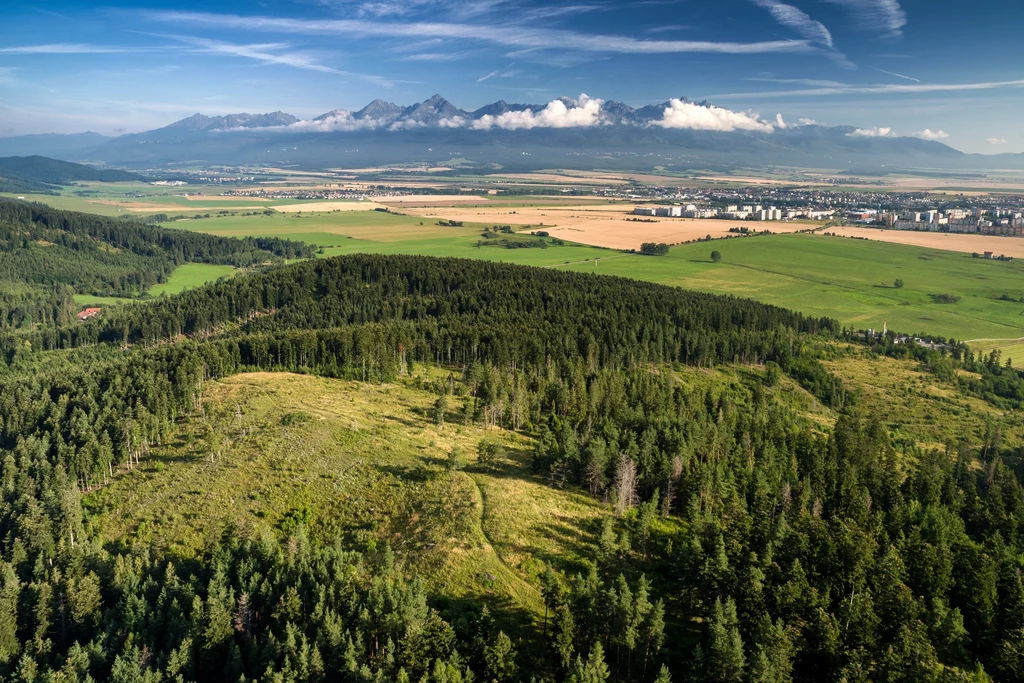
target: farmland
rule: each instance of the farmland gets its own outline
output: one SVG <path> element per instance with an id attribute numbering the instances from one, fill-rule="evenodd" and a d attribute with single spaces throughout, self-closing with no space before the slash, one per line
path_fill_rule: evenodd
<path id="1" fill-rule="evenodd" d="M 457 228 L 436 225 L 439 216 L 421 218 L 372 211 L 213 218 L 178 222 L 171 225 L 228 236 L 261 235 L 287 237 L 323 246 L 323 256 L 363 252 L 464 257 L 602 273 L 712 292 L 748 297 L 808 313 L 835 317 L 851 327 L 881 329 L 884 322 L 891 329 L 913 333 L 922 332 L 961 339 L 1014 338 L 1024 335 L 1024 267 L 1023 263 L 976 259 L 965 253 L 817 234 L 770 235 L 693 243 L 673 247 L 667 256 L 653 257 L 574 244 L 541 249 L 507 249 L 477 246 L 486 223 L 469 223 Z M 933 296 L 945 294 L 961 297 L 954 303 L 937 303 Z M 713 249 L 722 253 L 722 263 L 712 263 L 708 256 Z M 901 289 L 893 286 L 897 278 L 905 283 Z M 1004 294 L 1016 301 L 1001 300 Z"/>
<path id="2" fill-rule="evenodd" d="M 1024 271 L 1019 263 L 973 259 L 968 251 L 987 250 L 1019 257 L 1024 240 L 1005 238 L 828 227 L 824 231 L 871 241 L 826 235 L 782 234 L 705 242 L 693 241 L 734 236 L 727 231 L 740 225 L 756 230 L 767 227 L 774 232 L 814 229 L 816 224 L 655 218 L 632 222 L 629 211 L 633 203 L 571 196 L 419 195 L 379 198 L 372 201 L 308 201 L 219 196 L 205 186 L 158 188 L 137 183 L 84 185 L 74 192 L 36 198 L 56 206 L 116 215 L 131 211 L 189 217 L 164 224 L 170 227 L 225 236 L 279 236 L 316 245 L 320 257 L 363 252 L 462 257 L 603 273 L 712 292 L 748 297 L 812 314 L 834 316 L 850 327 L 879 329 L 885 324 L 894 330 L 976 340 L 978 348 L 1016 351 L 1024 331 Z M 540 174 L 488 176 L 491 182 L 530 184 L 653 181 L 616 174 Z M 567 243 L 546 240 L 549 248 L 511 249 L 482 238 L 483 230 L 505 224 L 518 233 L 542 231 Z M 193 263 L 175 272 L 167 283 L 153 287 L 149 294 L 171 293 L 215 279 L 229 273 Z M 628 252 L 644 241 L 680 243 L 665 257 L 646 257 Z M 437 186 L 459 182 L 460 178 L 437 179 L 427 176 L 405 179 Z M 722 263 L 711 263 L 708 257 L 713 248 L 723 255 Z M 296 177 L 290 181 L 316 184 L 317 178 Z M 951 294 L 944 304 L 934 297 Z M 457 220 L 462 226 L 442 225 Z"/>

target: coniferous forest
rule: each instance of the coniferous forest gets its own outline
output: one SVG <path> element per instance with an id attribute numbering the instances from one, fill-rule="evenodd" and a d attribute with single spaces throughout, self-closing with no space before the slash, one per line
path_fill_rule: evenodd
<path id="1" fill-rule="evenodd" d="M 552 681 L 593 682 L 1014 681 L 1024 679 L 1024 496 L 1016 458 L 994 432 L 986 442 L 894 440 L 878 415 L 828 367 L 843 352 L 911 360 L 925 373 L 948 380 L 963 394 L 1012 414 L 1024 400 L 1024 377 L 996 356 L 978 357 L 953 339 L 932 348 L 842 329 L 839 324 L 739 298 L 716 296 L 623 279 L 457 259 L 359 255 L 275 265 L 312 254 L 305 245 L 278 240 L 232 240 L 10 203 L 0 203 L 0 304 L 6 310 L 0 349 L 0 676 L 11 681 Z M 449 379 L 434 383 L 436 419 L 520 433 L 532 441 L 531 469 L 552 486 L 600 500 L 607 513 L 594 533 L 598 550 L 581 571 L 564 572 L 553 559 L 540 575 L 544 617 L 514 634 L 490 607 L 453 600 L 415 574 L 389 546 L 310 537 L 299 523 L 273 537 L 251 538 L 230 527 L 196 559 L 140 544 L 104 544 L 91 536 L 83 497 L 122 476 L 203 407 L 204 388 L 213 381 L 246 371 L 288 371 L 376 384 L 406 381 L 426 368 Z M 236 277 L 170 297 L 114 308 L 87 322 L 73 320 L 72 293 L 133 293 L 186 261 L 258 266 Z M 681 370 L 760 367 L 750 391 L 683 382 Z M 772 389 L 790 381 L 838 416 L 828 425 L 807 420 Z"/>

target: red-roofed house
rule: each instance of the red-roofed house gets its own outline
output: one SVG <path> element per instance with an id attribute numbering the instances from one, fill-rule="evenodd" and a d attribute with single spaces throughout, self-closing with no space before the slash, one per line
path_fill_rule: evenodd
<path id="1" fill-rule="evenodd" d="M 87 308 L 77 314 L 80 321 L 84 321 L 97 315 L 101 310 L 101 308 Z"/>

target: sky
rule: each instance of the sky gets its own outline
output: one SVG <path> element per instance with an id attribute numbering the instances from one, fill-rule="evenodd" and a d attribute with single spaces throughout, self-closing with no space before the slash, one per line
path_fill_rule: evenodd
<path id="1" fill-rule="evenodd" d="M 635 107 L 684 97 L 766 120 L 855 126 L 868 135 L 914 135 L 976 153 L 1024 152 L 1024 56 L 1019 47 L 1024 25 L 1022 0 L 639 0 L 634 2 L 591 0 L 259 0 L 244 2 L 140 0 L 85 0 L 44 2 L 5 0 L 0 33 L 0 136 L 91 131 L 109 135 L 153 129 L 198 112 L 210 115 L 283 110 L 305 120 L 338 108 L 356 110 L 377 97 L 406 106 L 438 93 L 467 111 L 500 99 L 512 102 L 545 103 L 564 96 L 619 100 Z"/>

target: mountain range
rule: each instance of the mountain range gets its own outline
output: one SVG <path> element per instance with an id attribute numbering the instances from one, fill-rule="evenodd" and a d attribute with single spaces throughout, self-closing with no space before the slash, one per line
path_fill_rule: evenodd
<path id="1" fill-rule="evenodd" d="M 777 165 L 816 168 L 884 170 L 923 168 L 958 170 L 1024 167 L 1023 154 L 980 155 L 963 153 L 935 140 L 896 136 L 886 129 L 863 130 L 850 126 L 788 125 L 780 116 L 773 120 L 682 98 L 637 108 L 611 100 L 560 97 L 545 104 L 495 102 L 471 111 L 459 108 L 438 94 L 422 102 L 404 106 L 378 99 L 358 110 L 336 109 L 306 120 L 281 111 L 263 114 L 194 115 L 155 130 L 109 138 L 91 133 L 0 138 L 0 155 L 39 154 L 133 168 L 155 168 L 186 164 L 285 164 L 310 168 L 351 167 L 408 162 L 441 163 L 454 158 L 524 170 L 547 167 L 584 168 L 723 168 Z"/>

